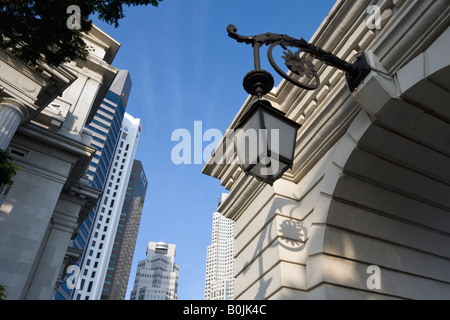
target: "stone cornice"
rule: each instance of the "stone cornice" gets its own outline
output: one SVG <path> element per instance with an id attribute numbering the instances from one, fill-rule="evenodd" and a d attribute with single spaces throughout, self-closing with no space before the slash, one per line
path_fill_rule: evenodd
<path id="1" fill-rule="evenodd" d="M 425 1 L 404 0 L 400 1 L 392 1 L 397 4 L 388 10 L 398 9 L 395 15 L 390 19 L 389 28 L 384 28 L 380 31 L 371 48 L 380 61 L 384 68 L 391 73 L 395 73 L 415 57 L 422 52 L 447 28 L 450 23 L 450 9 L 448 0 L 431 0 Z"/>
<path id="2" fill-rule="evenodd" d="M 75 75 L 63 66 L 53 67 L 43 63 L 39 63 L 34 67 L 29 66 L 18 60 L 3 50 L 0 50 L 0 83 L 3 88 L 2 95 L 6 95 L 18 99 L 27 105 L 31 110 L 35 111 L 43 108 L 46 106 L 59 95 L 76 79 Z"/>
<path id="3" fill-rule="evenodd" d="M 47 154 L 51 154 L 55 157 L 66 161 L 73 164 L 68 177 L 65 177 L 64 182 L 64 190 L 69 190 L 80 181 L 86 170 L 97 149 L 53 132 L 33 124 L 28 124 L 23 126 L 19 127 L 13 139 L 12 143 L 41 152 L 45 151 Z"/>
<path id="4" fill-rule="evenodd" d="M 71 139 L 53 132 L 44 128 L 40 128 L 38 125 L 28 124 L 23 126 L 19 127 L 14 138 L 15 139 L 25 140 L 38 146 L 42 152 L 42 146 L 50 151 L 54 151 L 62 155 L 65 155 L 73 159 L 78 159 L 82 157 L 91 157 L 96 152 L 95 148 L 83 144 L 78 141 Z"/>
<path id="5" fill-rule="evenodd" d="M 91 29 L 85 37 L 90 41 L 95 43 L 103 48 L 107 52 L 103 58 L 106 63 L 111 64 L 121 46 L 121 44 L 94 24 L 93 24 Z"/>
<path id="6" fill-rule="evenodd" d="M 102 75 L 101 83 L 89 114 L 86 123 L 90 123 L 95 115 L 109 88 L 113 82 L 119 70 L 116 68 L 110 65 L 117 53 L 121 45 L 120 43 L 111 37 L 98 27 L 93 25 L 89 33 L 84 36 L 87 41 L 94 42 L 105 50 L 105 55 L 101 59 L 94 54 L 89 54 L 87 61 L 77 61 L 76 64 L 82 68 L 86 67 L 90 71 L 97 72 Z"/>
<path id="7" fill-rule="evenodd" d="M 86 61 L 79 61 L 63 64 L 57 67 L 53 67 L 45 63 L 39 62 L 33 67 L 20 61 L 6 51 L 0 49 L 0 94 L 3 96 L 9 96 L 18 99 L 30 108 L 30 115 L 26 122 L 30 121 L 34 118 L 50 103 L 55 99 L 77 79 L 77 73 L 84 68 L 91 77 L 96 79 L 101 84 L 88 116 L 88 123 L 91 121 L 114 79 L 118 72 L 118 69 L 110 65 L 120 47 L 120 43 L 112 38 L 94 25 L 90 32 L 83 36 L 89 41 L 99 44 L 106 53 L 103 59 L 90 54 Z M 74 70 L 72 64 L 76 64 L 78 66 Z"/>
<path id="8" fill-rule="evenodd" d="M 78 184 L 72 186 L 67 190 L 61 193 L 60 198 L 65 199 L 75 204 L 81 205 L 81 208 L 77 217 L 77 224 L 76 229 L 78 229 L 89 213 L 92 209 L 97 203 L 103 193 L 102 191 L 81 183 L 76 183 Z M 74 237 L 76 232 L 74 231 Z"/>

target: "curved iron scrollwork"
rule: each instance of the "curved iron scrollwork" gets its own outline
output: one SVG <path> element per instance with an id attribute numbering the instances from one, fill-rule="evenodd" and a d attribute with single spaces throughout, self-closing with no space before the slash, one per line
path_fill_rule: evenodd
<path id="1" fill-rule="evenodd" d="M 284 49 L 288 52 L 282 52 L 286 55 L 282 57 L 285 61 L 285 65 L 287 66 L 290 71 L 297 75 L 301 78 L 305 76 L 309 79 L 315 78 L 314 83 L 310 85 L 306 83 L 303 83 L 291 77 L 280 68 L 276 63 L 273 57 L 273 49 L 279 45 L 283 47 L 282 42 L 274 42 L 270 47 L 268 51 L 268 58 L 271 65 L 278 74 L 293 84 L 299 87 L 309 90 L 313 90 L 317 89 L 320 85 L 320 79 L 313 63 L 313 59 L 309 60 L 306 56 L 302 57 L 300 56 L 301 50 L 297 51 L 294 55 L 290 50 Z"/>
<path id="2" fill-rule="evenodd" d="M 299 87 L 309 90 L 317 89 L 320 85 L 320 79 L 314 66 L 313 61 L 315 59 L 322 61 L 326 64 L 339 69 L 345 72 L 347 76 L 347 80 L 351 91 L 354 91 L 370 71 L 370 67 L 368 65 L 364 55 L 360 56 L 355 63 L 351 64 L 320 48 L 309 43 L 302 38 L 297 39 L 284 34 L 265 33 L 253 36 L 244 36 L 237 33 L 238 28 L 233 25 L 228 25 L 227 30 L 229 37 L 234 39 L 240 43 L 251 44 L 254 49 L 254 56 L 255 70 L 250 73 L 244 80 L 244 86 L 249 94 L 260 96 L 269 92 L 274 87 L 266 84 L 272 82 L 267 77 L 267 71 L 261 70 L 259 50 L 261 46 L 266 45 L 270 46 L 268 50 L 268 59 L 271 65 L 278 74 L 288 81 Z M 314 79 L 313 84 L 304 83 L 292 78 L 279 67 L 273 58 L 273 48 L 280 46 L 285 50 L 283 58 L 288 69 L 301 78 L 306 77 L 309 81 Z M 289 47 L 297 48 L 299 50 L 295 53 L 287 49 Z M 300 53 L 306 53 L 302 57 Z"/>

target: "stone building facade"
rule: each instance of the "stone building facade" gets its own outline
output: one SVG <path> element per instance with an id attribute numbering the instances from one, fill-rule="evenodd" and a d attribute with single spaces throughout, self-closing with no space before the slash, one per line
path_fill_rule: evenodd
<path id="1" fill-rule="evenodd" d="M 9 299 L 52 299 L 57 279 L 65 265 L 78 259 L 80 253 L 68 249 L 72 237 L 101 194 L 98 190 L 91 188 L 84 174 L 96 150 L 88 145 L 92 134 L 84 129 L 85 124 L 90 122 L 118 71 L 111 64 L 121 44 L 93 25 L 92 31 L 84 37 L 90 52 L 86 61 L 70 62 L 55 68 L 40 63 L 34 69 L 20 62 L 6 52 L 0 50 L 0 148 L 10 150 L 14 162 L 19 169 L 7 194 L 2 194 L 3 199 L 0 210 L 0 281 L 6 288 Z"/>
<path id="2" fill-rule="evenodd" d="M 348 90 L 343 73 L 318 61 L 314 63 L 321 79 L 321 86 L 315 91 L 303 90 L 283 81 L 265 97 L 288 117 L 302 125 L 297 137 L 294 167 L 272 186 L 263 184 L 244 174 L 237 163 L 221 164 L 210 160 L 203 169 L 204 173 L 218 179 L 231 193 L 217 210 L 235 221 L 235 299 L 450 299 L 450 293 L 450 158 L 450 115 L 448 105 L 450 93 L 450 3 L 446 0 L 374 0 L 352 1 L 338 0 L 310 42 L 350 62 L 360 52 L 366 52 L 372 71 L 353 94 Z M 369 5 L 379 8 L 379 28 L 368 25 Z M 230 126 L 232 130 L 254 100 L 249 97 Z M 225 144 L 225 136 L 218 148 Z"/>

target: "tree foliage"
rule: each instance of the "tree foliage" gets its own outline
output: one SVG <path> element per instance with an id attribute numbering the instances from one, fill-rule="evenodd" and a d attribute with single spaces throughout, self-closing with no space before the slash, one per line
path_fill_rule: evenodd
<path id="1" fill-rule="evenodd" d="M 100 20 L 117 27 L 120 19 L 125 18 L 123 6 L 151 5 L 157 7 L 162 0 L 0 0 L 0 47 L 10 51 L 18 58 L 27 63 L 34 64 L 40 60 L 55 66 L 68 60 L 86 59 L 88 52 L 81 34 L 90 30 L 93 22 L 88 18 L 92 15 L 97 15 Z M 80 8 L 81 22 L 80 28 L 67 28 L 67 21 L 73 12 L 67 13 L 67 9 L 74 4 Z"/>
<path id="2" fill-rule="evenodd" d="M 2 186 L 10 182 L 12 177 L 15 176 L 18 168 L 17 167 L 12 161 L 12 157 L 11 156 L 7 150 L 1 150 L 0 148 L 0 186 Z"/>
<path id="3" fill-rule="evenodd" d="M 8 293 L 5 288 L 1 283 L 0 286 L 0 300 L 5 300 L 8 294 Z"/>

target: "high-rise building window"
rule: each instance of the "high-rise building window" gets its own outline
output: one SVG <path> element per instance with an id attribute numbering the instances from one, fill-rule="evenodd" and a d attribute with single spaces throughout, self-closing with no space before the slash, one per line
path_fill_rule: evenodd
<path id="1" fill-rule="evenodd" d="M 177 288 L 179 270 L 179 266 L 174 262 L 175 252 L 175 245 L 169 245 L 171 244 L 150 242 L 147 249 L 147 259 L 143 260 L 138 263 L 138 268 L 136 272 L 135 284 L 130 296 L 131 299 L 150 300 L 174 300 L 178 299 Z M 173 281 L 165 281 L 169 279 L 173 279 Z"/>
<path id="2" fill-rule="evenodd" d="M 221 213 L 215 212 L 213 215 L 212 238 L 212 242 L 210 246 L 208 246 L 205 279 L 205 294 L 204 296 L 206 300 L 229 300 L 233 299 L 234 293 L 234 280 L 233 276 L 234 272 L 234 264 L 232 258 L 234 254 L 234 222 L 231 220 L 224 217 Z M 223 195 L 220 201 L 223 201 L 224 197 Z"/>

